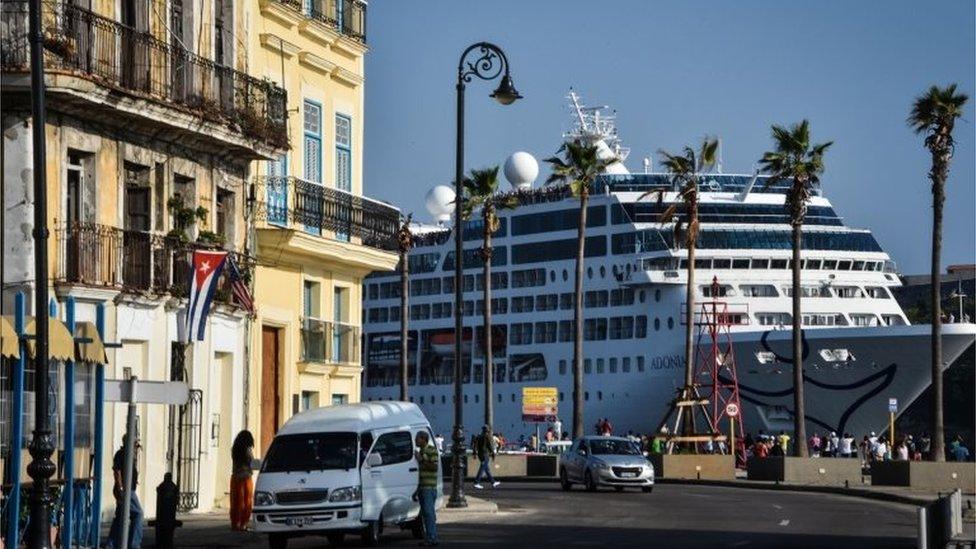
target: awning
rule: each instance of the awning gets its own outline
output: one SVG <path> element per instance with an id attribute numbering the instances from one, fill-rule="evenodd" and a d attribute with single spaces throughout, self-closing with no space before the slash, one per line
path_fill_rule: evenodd
<path id="1" fill-rule="evenodd" d="M 49 358 L 56 360 L 75 360 L 75 354 L 74 339 L 67 327 L 59 320 L 55 318 L 49 318 L 49 325 L 48 329 L 49 339 Z M 36 321 L 35 317 L 28 317 L 25 329 L 26 334 L 31 335 L 35 335 L 35 327 Z M 35 353 L 35 347 L 36 341 L 30 337 L 27 341 L 28 356 L 33 357 Z"/>
<path id="2" fill-rule="evenodd" d="M 76 342 L 77 351 L 76 356 L 77 360 L 83 362 L 106 364 L 107 360 L 106 352 L 95 325 L 90 322 L 77 322 L 75 328 L 75 337 L 82 339 L 91 341 L 80 341 Z"/>
<path id="3" fill-rule="evenodd" d="M 13 318 L 5 315 L 0 318 L 0 356 L 18 359 L 20 355 L 18 338 L 13 326 Z"/>

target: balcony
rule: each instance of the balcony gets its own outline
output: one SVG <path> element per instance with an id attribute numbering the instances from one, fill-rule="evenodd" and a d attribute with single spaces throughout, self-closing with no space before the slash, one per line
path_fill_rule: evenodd
<path id="1" fill-rule="evenodd" d="M 271 0 L 298 11 L 310 18 L 320 22 L 332 29 L 360 43 L 366 43 L 366 18 L 367 4 L 359 0 L 312 0 L 306 3 L 302 0 Z"/>
<path id="2" fill-rule="evenodd" d="M 327 321 L 311 318 L 303 318 L 302 322 L 301 335 L 301 361 L 308 363 L 326 363 L 344 365 L 359 365 L 360 361 L 359 347 L 360 341 L 360 328 L 356 326 L 347 324 Z"/>
<path id="3" fill-rule="evenodd" d="M 64 108 L 89 117 L 94 116 L 92 104 L 115 114 L 108 121 L 123 116 L 139 121 L 150 119 L 157 125 L 167 126 L 177 138 L 193 137 L 202 143 L 217 140 L 215 150 L 229 146 L 249 151 L 254 158 L 269 156 L 270 151 L 287 148 L 288 142 L 285 114 L 287 92 L 270 81 L 260 80 L 115 21 L 69 3 L 43 2 L 42 7 L 45 42 L 44 61 L 50 95 L 64 95 Z M 4 90 L 26 86 L 29 69 L 29 48 L 26 1 L 4 1 L 0 13 L 0 65 L 5 75 Z M 83 82 L 79 79 L 107 88 L 108 94 Z M 22 82 L 9 78 L 15 73 L 23 73 Z"/>
<path id="4" fill-rule="evenodd" d="M 154 296 L 185 297 L 189 290 L 190 263 L 192 251 L 202 245 L 182 242 L 174 238 L 146 232 L 125 230 L 115 227 L 90 223 L 78 223 L 68 227 L 60 227 L 55 232 L 57 250 L 54 283 L 59 286 L 78 286 Z M 214 299 L 220 303 L 233 305 L 230 283 L 225 272 L 219 280 Z M 248 278 L 253 269 L 253 261 L 246 255 L 236 252 L 229 252 L 239 267 L 243 277 Z"/>
<path id="5" fill-rule="evenodd" d="M 334 232 L 336 241 L 351 242 L 351 238 L 359 238 L 363 245 L 385 251 L 397 251 L 396 234 L 399 224 L 399 209 L 374 200 L 293 177 L 281 177 L 267 176 L 258 178 L 253 189 L 256 205 L 256 218 L 267 222 L 269 226 L 295 229 L 320 237 L 324 231 Z"/>

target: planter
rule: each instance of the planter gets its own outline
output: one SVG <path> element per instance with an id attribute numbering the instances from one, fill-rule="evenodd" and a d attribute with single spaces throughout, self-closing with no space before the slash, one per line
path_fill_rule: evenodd
<path id="1" fill-rule="evenodd" d="M 695 454 L 676 454 L 672 455 L 652 454 L 650 459 L 654 466 L 656 477 L 672 479 L 717 480 L 735 480 L 735 473 L 733 456 L 729 455 Z"/>
<path id="2" fill-rule="evenodd" d="M 789 484 L 831 486 L 841 486 L 858 485 L 862 483 L 861 465 L 859 459 L 849 458 L 805 458 L 776 456 L 764 458 L 753 457 L 748 460 L 747 467 L 748 480 L 773 481 Z"/>
<path id="3" fill-rule="evenodd" d="M 976 463 L 970 462 L 941 462 L 886 461 L 872 463 L 871 474 L 872 485 L 881 486 L 906 486 L 915 489 L 921 489 L 939 491 L 947 491 L 958 489 L 965 493 L 973 493 L 976 482 Z"/>

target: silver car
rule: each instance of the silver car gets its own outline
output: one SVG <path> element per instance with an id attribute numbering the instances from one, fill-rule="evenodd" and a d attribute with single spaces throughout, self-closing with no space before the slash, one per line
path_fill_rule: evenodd
<path id="1" fill-rule="evenodd" d="M 652 465 L 642 453 L 636 443 L 627 438 L 602 436 L 587 436 L 576 440 L 567 452 L 561 454 L 559 472 L 562 489 L 568 491 L 574 483 L 582 483 L 588 491 L 595 491 L 600 486 L 611 486 L 619 492 L 628 487 L 640 487 L 645 492 L 652 492 L 654 483 L 654 470 Z"/>

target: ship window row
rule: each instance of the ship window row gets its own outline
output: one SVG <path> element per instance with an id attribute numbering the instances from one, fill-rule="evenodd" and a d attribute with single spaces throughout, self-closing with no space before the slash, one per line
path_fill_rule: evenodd
<path id="1" fill-rule="evenodd" d="M 415 296 L 436 295 L 441 293 L 441 278 L 433 278 L 415 279 L 410 281 L 410 295 Z"/>
<path id="2" fill-rule="evenodd" d="M 408 255 L 408 268 L 410 273 L 425 273 L 435 271 L 441 254 L 438 252 L 430 252 L 428 253 L 412 253 Z"/>
<path id="3" fill-rule="evenodd" d="M 695 261 L 696 269 L 723 270 L 721 269 L 787 270 L 792 268 L 792 259 L 778 258 L 705 258 L 697 257 Z M 878 272 L 894 272 L 894 263 L 889 261 L 836 259 L 801 259 L 801 270 L 859 271 Z M 687 258 L 651 258 L 640 261 L 640 269 L 653 271 L 682 270 L 687 269 Z"/>
<path id="4" fill-rule="evenodd" d="M 885 314 L 877 315 L 873 313 L 849 313 L 849 319 L 842 313 L 804 313 L 801 317 L 803 326 L 857 326 L 861 327 L 905 325 L 905 320 L 900 314 Z M 792 324 L 792 315 L 788 312 L 756 312 L 755 317 L 758 324 L 764 326 L 773 326 L 786 327 Z"/>
<path id="5" fill-rule="evenodd" d="M 697 248 L 705 250 L 720 249 L 792 249 L 792 239 L 790 231 L 752 230 L 703 230 L 698 233 Z M 801 246 L 805 250 L 826 250 L 872 252 L 882 252 L 881 248 L 870 232 L 824 232 L 803 232 Z M 614 255 L 660 251 L 676 248 L 673 231 L 652 229 L 613 234 L 611 238 L 611 250 Z"/>
<path id="6" fill-rule="evenodd" d="M 699 220 L 703 223 L 729 223 L 788 224 L 790 220 L 789 213 L 784 205 L 776 204 L 708 203 L 700 203 L 699 208 Z M 613 224 L 642 223 L 658 223 L 663 212 L 673 204 L 669 203 L 659 203 L 655 201 L 620 204 L 614 204 L 611 208 L 611 220 Z M 804 222 L 807 225 L 827 225 L 842 226 L 843 222 L 832 208 L 827 206 L 809 206 Z M 683 220 L 687 217 L 680 210 L 677 216 Z"/>
<path id="7" fill-rule="evenodd" d="M 511 287 L 514 288 L 543 286 L 546 284 L 546 269 L 541 268 L 536 269 L 516 270 L 511 272 Z M 513 256 L 515 252 L 513 248 Z"/>
<path id="8" fill-rule="evenodd" d="M 630 373 L 634 370 L 639 373 L 645 372 L 646 368 L 646 359 L 643 355 L 634 357 L 625 356 L 623 357 L 609 357 L 608 359 L 600 358 L 595 359 L 596 365 L 596 373 Z M 560 359 L 558 365 L 558 371 L 559 375 L 568 375 L 572 360 Z M 593 365 L 594 359 L 586 358 L 584 361 L 584 374 L 593 374 Z"/>
<path id="9" fill-rule="evenodd" d="M 477 248 L 465 249 L 463 253 L 464 258 L 463 269 L 469 269 L 481 268 L 485 265 L 481 247 Z M 506 246 L 494 246 L 492 249 L 491 263 L 495 266 L 503 266 L 507 265 L 508 257 L 508 251 Z M 450 271 L 455 269 L 454 255 L 454 251 L 449 251 L 445 256 L 442 268 L 443 271 Z"/>
<path id="10" fill-rule="evenodd" d="M 469 242 L 483 240 L 484 232 L 484 218 L 478 217 L 463 222 L 463 240 Z M 499 224 L 498 229 L 491 235 L 495 238 L 502 238 L 507 236 L 507 218 L 499 216 Z"/>
<path id="11" fill-rule="evenodd" d="M 511 216 L 512 235 L 517 236 L 564 230 L 577 229 L 579 225 L 579 208 L 561 210 Z M 598 227 L 606 225 L 606 208 L 601 205 L 592 205 L 587 208 L 587 214 L 586 227 Z"/>
<path id="12" fill-rule="evenodd" d="M 518 244 L 512 246 L 512 264 L 520 264 L 557 261 L 575 259 L 578 248 L 578 241 L 574 238 L 534 243 Z M 605 256 L 607 251 L 606 238 L 602 235 L 586 237 L 584 251 L 585 257 L 592 257 Z"/>

